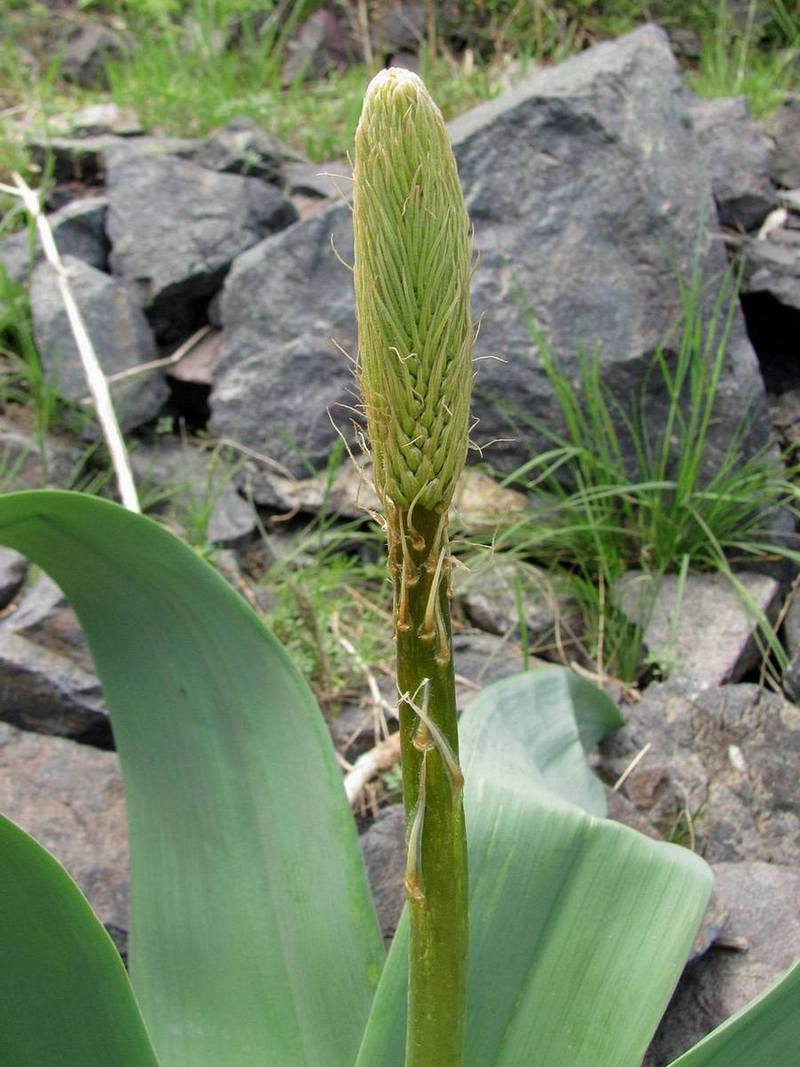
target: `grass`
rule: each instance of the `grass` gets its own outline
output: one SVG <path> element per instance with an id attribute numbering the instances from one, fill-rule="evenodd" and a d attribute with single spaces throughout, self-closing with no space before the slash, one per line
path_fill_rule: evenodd
<path id="1" fill-rule="evenodd" d="M 709 570 L 724 572 L 738 589 L 733 567 L 784 558 L 800 564 L 800 556 L 775 536 L 775 522 L 783 512 L 800 518 L 797 482 L 800 471 L 792 461 L 787 469 L 768 448 L 747 459 L 743 448 L 749 427 L 746 413 L 711 474 L 704 468 L 736 300 L 736 288 L 730 276 L 718 292 L 712 315 L 706 320 L 700 279 L 696 276 L 683 285 L 683 314 L 670 347 L 657 352 L 640 397 L 625 409 L 602 378 L 597 353 L 580 356 L 578 388 L 547 347 L 534 322 L 530 325 L 564 425 L 559 433 L 532 421 L 530 426 L 549 438 L 551 446 L 503 481 L 531 493 L 535 503 L 531 513 L 508 522 L 494 539 L 493 551 L 510 551 L 567 578 L 585 613 L 590 654 L 600 672 L 609 671 L 624 680 L 635 680 L 642 669 L 642 626 L 633 626 L 615 602 L 614 589 L 625 571 L 638 568 L 658 578 L 665 573 Z M 667 401 L 666 411 L 650 421 L 647 396 L 654 383 Z M 780 660 L 781 649 L 765 618 L 758 618 L 764 641 Z"/>
<path id="2" fill-rule="evenodd" d="M 720 0 L 714 25 L 704 38 L 698 68 L 689 78 L 692 88 L 701 96 L 711 97 L 746 96 L 752 116 L 762 117 L 779 106 L 788 92 L 800 90 L 800 68 L 797 61 L 800 50 L 800 13 L 790 10 L 785 0 L 772 0 L 767 6 L 751 0 L 747 6 L 744 22 L 735 18 L 730 7 Z M 777 39 L 776 45 L 769 38 L 770 30 Z M 765 6 L 771 19 L 767 20 L 763 10 Z"/>

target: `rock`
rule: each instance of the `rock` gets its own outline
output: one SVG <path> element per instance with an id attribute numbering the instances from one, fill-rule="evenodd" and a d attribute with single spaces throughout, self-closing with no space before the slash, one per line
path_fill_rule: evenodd
<path id="1" fill-rule="evenodd" d="M 788 698 L 796 702 L 800 702 L 800 602 L 798 598 L 796 589 L 792 590 L 783 623 L 783 637 L 789 661 L 783 673 L 782 682 L 783 688 Z"/>
<path id="2" fill-rule="evenodd" d="M 311 14 L 290 37 L 286 46 L 286 59 L 283 66 L 282 80 L 285 85 L 311 78 L 320 78 L 332 71 L 342 72 L 353 62 L 362 58 L 358 42 L 333 11 L 322 9 Z"/>
<path id="3" fill-rule="evenodd" d="M 467 468 L 463 472 L 459 480 L 453 499 L 451 521 L 470 530 L 491 528 L 496 526 L 500 520 L 514 514 L 522 516 L 529 506 L 526 496 L 522 492 L 499 485 L 493 478 L 479 470 Z"/>
<path id="4" fill-rule="evenodd" d="M 126 820 L 122 781 L 116 754 L 66 740 L 33 734 L 0 722 L 0 812 L 21 826 L 62 863 L 86 896 L 101 922 L 114 928 L 118 947 L 124 947 L 128 922 L 128 857 Z"/>
<path id="5" fill-rule="evenodd" d="M 29 730 L 76 738 L 96 744 L 108 746 L 111 740 L 109 721 L 100 685 L 77 618 L 55 583 L 47 577 L 43 577 L 25 593 L 15 610 L 0 623 L 0 719 Z"/>
<path id="6" fill-rule="evenodd" d="M 185 382 L 199 385 L 210 386 L 213 380 L 213 374 L 218 362 L 222 341 L 222 334 L 219 330 L 209 332 L 197 343 L 193 345 L 188 353 L 168 369 L 168 376 L 176 381 Z"/>
<path id="7" fill-rule="evenodd" d="M 755 861 L 789 864 L 800 864 L 800 800 L 796 787 L 796 768 L 800 753 L 800 710 L 777 695 L 743 683 L 702 690 L 670 683 L 649 685 L 640 703 L 626 710 L 624 728 L 601 744 L 601 767 L 608 780 L 615 781 L 648 744 L 648 750 L 621 786 L 622 793 L 669 839 L 679 835 L 689 839 L 710 862 Z"/>
<path id="8" fill-rule="evenodd" d="M 4 489 L 8 491 L 44 487 L 75 488 L 75 481 L 85 458 L 82 450 L 72 438 L 63 436 L 50 427 L 46 433 L 38 431 L 33 424 L 30 411 L 23 409 L 17 411 L 9 404 L 0 418 L 0 450 L 4 458 Z"/>
<path id="9" fill-rule="evenodd" d="M 701 144 L 705 147 L 712 178 L 712 186 L 721 225 L 745 232 L 756 230 L 777 203 L 776 192 L 769 176 L 770 139 L 750 120 L 745 97 L 711 99 L 694 98 L 691 102 L 690 113 Z"/>
<path id="10" fill-rule="evenodd" d="M 144 132 L 137 114 L 133 108 L 119 105 L 111 101 L 106 101 L 89 105 L 73 113 L 69 119 L 70 129 L 78 136 L 96 136 L 102 134 L 110 134 L 127 137 L 140 135 Z"/>
<path id="11" fill-rule="evenodd" d="M 429 12 L 427 7 L 421 3 L 405 2 L 396 0 L 384 13 L 378 24 L 374 44 L 379 53 L 392 56 L 401 52 L 415 54 L 419 52 L 427 37 L 428 32 Z"/>
<path id="12" fill-rule="evenodd" d="M 661 840 L 661 836 L 651 823 L 636 807 L 630 800 L 619 791 L 606 786 L 605 791 L 607 806 L 607 818 L 624 824 L 653 839 Z"/>
<path id="13" fill-rule="evenodd" d="M 218 173 L 174 157 L 138 155 L 126 152 L 113 154 L 109 159 L 107 185 L 110 206 L 107 226 L 112 245 L 111 261 L 114 274 L 130 287 L 141 307 L 146 310 L 159 339 L 164 342 L 184 337 L 204 321 L 204 307 L 220 286 L 234 258 L 275 230 L 288 226 L 297 217 L 293 207 L 275 188 L 256 179 Z"/>
<path id="14" fill-rule="evenodd" d="M 781 393 L 797 388 L 800 383 L 800 374 L 795 357 L 794 339 L 800 326 L 800 229 L 795 228 L 800 215 L 784 212 L 784 224 L 742 245 L 739 253 L 744 266 L 741 290 L 741 304 L 747 320 L 748 331 L 758 354 L 764 380 L 768 391 Z"/>
<path id="15" fill-rule="evenodd" d="M 108 264 L 109 243 L 105 233 L 105 220 L 108 202 L 104 197 L 87 197 L 73 202 L 47 216 L 59 253 L 63 257 L 69 256 L 82 261 L 101 271 L 107 270 Z M 27 229 L 0 240 L 0 264 L 15 284 L 26 285 L 35 264 L 41 262 L 43 256 L 38 238 L 32 242 Z"/>
<path id="16" fill-rule="evenodd" d="M 716 945 L 686 970 L 664 1018 L 656 1034 L 643 1067 L 665 1067 L 718 1025 L 762 993 L 800 957 L 800 921 L 797 904 L 800 894 L 800 867 L 751 862 L 714 864 L 717 897 L 726 917 Z"/>
<path id="17" fill-rule="evenodd" d="M 386 944 L 389 945 L 396 929 L 404 903 L 404 880 L 406 856 L 404 811 L 400 803 L 385 808 L 359 839 L 380 927 Z"/>
<path id="18" fill-rule="evenodd" d="M 505 362 L 480 358 L 473 410 L 479 421 L 477 441 L 497 440 L 487 456 L 499 469 L 512 470 L 551 445 L 546 433 L 563 428 L 522 304 L 526 301 L 571 381 L 577 379 L 577 352 L 599 350 L 601 377 L 625 409 L 647 388 L 646 419 L 656 435 L 667 405 L 663 389 L 652 376 L 653 350 L 667 343 L 667 363 L 674 362 L 673 329 L 682 309 L 676 271 L 688 278 L 699 254 L 699 273 L 711 299 L 725 270 L 725 251 L 708 221 L 713 215 L 710 177 L 691 125 L 681 78 L 662 32 L 649 27 L 588 50 L 559 66 L 535 72 L 512 91 L 463 115 L 450 126 L 467 204 L 475 225 L 477 261 L 473 284 L 475 313 L 482 321 L 476 356 L 501 356 Z M 334 356 L 330 336 L 352 355 L 356 347 L 351 278 L 329 247 L 331 233 L 341 258 L 352 261 L 350 208 L 339 204 L 242 255 L 231 274 L 222 304 L 226 338 L 212 401 L 214 426 L 303 475 L 299 454 L 315 466 L 324 466 L 334 437 L 324 411 L 352 405 L 352 378 L 344 361 Z M 762 382 L 741 318 L 735 312 L 729 349 L 704 460 L 704 474 L 715 470 L 747 411 L 751 421 L 741 449 L 744 456 L 766 443 L 769 431 Z M 620 426 L 625 459 L 633 467 L 633 449 Z"/>
<path id="19" fill-rule="evenodd" d="M 282 169 L 285 190 L 290 194 L 295 195 L 299 194 L 308 197 L 333 199 L 339 201 L 352 199 L 351 167 L 346 162 L 338 160 L 327 162 L 310 164 L 306 163 L 287 163 Z"/>
<path id="20" fill-rule="evenodd" d="M 769 295 L 779 304 L 800 312 L 800 231 L 781 228 L 770 232 L 765 238 L 752 240 L 743 249 L 745 264 L 745 276 L 742 292 L 747 295 Z"/>
<path id="21" fill-rule="evenodd" d="M 521 646 L 507 637 L 503 638 L 480 631 L 467 629 L 453 634 L 453 654 L 456 676 L 456 696 L 458 709 L 462 710 L 477 693 L 485 686 L 526 669 Z M 533 666 L 541 661 L 530 658 L 528 666 Z"/>
<path id="22" fill-rule="evenodd" d="M 225 282 L 221 308 L 225 339 L 211 396 L 212 428 L 221 436 L 233 438 L 287 468 L 296 477 L 308 476 L 308 466 L 323 468 L 338 438 L 327 413 L 346 427 L 350 416 L 341 406 L 349 402 L 354 380 L 347 359 L 331 345 L 331 336 L 347 352 L 354 353 L 356 344 L 351 275 L 339 264 L 330 242 L 346 260 L 352 261 L 352 236 L 349 216 L 336 206 L 264 241 L 237 258 Z"/>
<path id="23" fill-rule="evenodd" d="M 678 575 L 668 574 L 660 578 L 640 572 L 627 572 L 615 592 L 615 598 L 632 624 L 642 626 L 649 657 L 668 673 L 675 672 L 703 688 L 741 679 L 750 669 L 758 664 L 761 653 L 756 638 L 760 614 L 771 621 L 777 611 L 780 585 L 775 578 L 743 571 L 735 575 L 738 588 L 722 573 L 688 573 L 682 583 Z"/>
<path id="24" fill-rule="evenodd" d="M 296 166 L 308 165 L 302 156 L 260 127 L 250 118 L 240 117 L 231 120 L 211 134 L 198 148 L 192 157 L 193 161 L 202 166 L 219 172 L 251 176 L 281 185 L 284 165 L 290 163 Z"/>
<path id="25" fill-rule="evenodd" d="M 0 609 L 5 609 L 21 589 L 28 572 L 28 562 L 21 554 L 5 546 L 0 546 Z"/>
<path id="26" fill-rule="evenodd" d="M 580 625 L 581 617 L 574 600 L 541 568 L 500 557 L 470 573 L 456 572 L 455 579 L 456 596 L 471 623 L 480 629 L 499 636 L 511 635 L 515 642 L 523 640 L 522 630 L 524 625 L 526 646 L 533 651 L 550 649 L 561 641 L 562 635 L 568 639 Z"/>
<path id="27" fill-rule="evenodd" d="M 766 131 L 774 139 L 774 147 L 771 155 L 770 164 L 771 175 L 774 181 L 788 189 L 800 188 L 800 95 L 788 95 L 783 104 L 765 124 Z"/>
<path id="28" fill-rule="evenodd" d="M 72 257 L 65 257 L 64 263 L 72 291 L 103 370 L 107 376 L 129 370 L 154 359 L 157 355 L 153 338 L 145 318 L 124 286 L 109 276 Z M 43 262 L 34 269 L 30 291 L 31 310 L 35 341 L 47 376 L 62 396 L 77 402 L 89 393 L 77 346 L 49 264 Z M 117 416 L 123 429 L 131 429 L 157 416 L 169 393 L 162 371 L 154 370 L 112 383 L 111 390 Z"/>
<path id="29" fill-rule="evenodd" d="M 100 185 L 104 182 L 109 160 L 114 155 L 121 156 L 127 153 L 150 156 L 168 155 L 189 159 L 197 149 L 200 142 L 194 139 L 143 136 L 130 138 L 111 134 L 100 134 L 78 138 L 41 136 L 32 138 L 26 143 L 32 159 L 39 167 L 52 166 L 53 177 L 59 182 L 77 182 L 87 185 Z"/>
<path id="30" fill-rule="evenodd" d="M 109 60 L 121 58 L 128 49 L 125 39 L 118 33 L 106 26 L 98 23 L 85 23 L 79 25 L 68 39 L 61 57 L 59 72 L 64 79 L 76 83 L 86 89 L 106 84 L 105 67 Z"/>
<path id="31" fill-rule="evenodd" d="M 203 451 L 188 441 L 180 442 L 165 440 L 151 445 L 140 444 L 129 456 L 140 493 L 144 497 L 162 498 L 166 502 L 159 510 L 165 510 L 170 523 L 176 526 L 180 535 L 194 545 L 202 546 L 208 542 L 227 547 L 239 546 L 249 541 L 257 529 L 253 509 L 236 491 L 233 479 L 233 467 L 217 449 Z"/>

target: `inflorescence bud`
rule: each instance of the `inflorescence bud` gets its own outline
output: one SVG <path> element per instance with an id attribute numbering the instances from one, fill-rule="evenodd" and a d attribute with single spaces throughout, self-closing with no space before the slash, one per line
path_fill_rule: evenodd
<path id="1" fill-rule="evenodd" d="M 359 335 L 359 382 L 366 411 L 376 489 L 384 504 L 402 508 L 417 506 L 442 512 L 449 504 L 467 455 L 474 337 L 470 311 L 471 229 L 444 121 L 420 77 L 404 69 L 391 68 L 381 71 L 368 86 L 356 137 L 354 176 L 355 287 Z"/>

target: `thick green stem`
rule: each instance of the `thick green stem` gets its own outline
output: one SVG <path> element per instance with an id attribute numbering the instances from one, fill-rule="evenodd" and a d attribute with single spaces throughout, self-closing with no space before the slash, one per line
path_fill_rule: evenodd
<path id="1" fill-rule="evenodd" d="M 435 511 L 418 508 L 397 510 L 389 516 L 390 564 L 394 588 L 402 763 L 408 847 L 406 886 L 410 917 L 410 954 L 406 1067 L 459 1067 L 463 1062 L 468 924 L 467 919 L 467 855 L 460 772 L 449 607 L 449 564 L 446 517 Z"/>

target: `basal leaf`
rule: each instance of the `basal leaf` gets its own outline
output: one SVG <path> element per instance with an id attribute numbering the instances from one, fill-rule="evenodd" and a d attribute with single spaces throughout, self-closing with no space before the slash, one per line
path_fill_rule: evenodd
<path id="1" fill-rule="evenodd" d="M 130 960 L 133 984 L 163 1067 L 290 1067 L 309 1064 L 352 1066 L 382 964 L 383 952 L 350 813 L 327 730 L 308 687 L 256 615 L 213 569 L 157 524 L 106 502 L 78 494 L 38 491 L 0 498 L 0 541 L 23 552 L 50 573 L 73 603 L 91 647 L 109 708 L 124 775 L 129 821 L 132 871 Z"/>
<path id="2" fill-rule="evenodd" d="M 56 860 L 18 827 L 0 815 L 0 1062 L 6 1067 L 104 1067 L 114 1064 L 129 1067 L 159 1067 L 121 960 L 110 939 L 79 890 Z"/>

